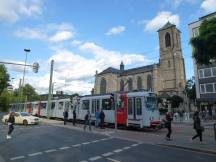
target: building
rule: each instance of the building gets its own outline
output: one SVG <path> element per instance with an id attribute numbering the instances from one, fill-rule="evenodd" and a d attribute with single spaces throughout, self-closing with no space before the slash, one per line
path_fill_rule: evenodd
<path id="1" fill-rule="evenodd" d="M 184 60 L 182 55 L 181 42 L 181 32 L 177 29 L 175 25 L 174 25 L 169 22 L 167 22 L 163 27 L 158 30 L 160 50 L 160 54 L 159 63 L 130 69 L 125 69 L 122 61 L 119 69 L 117 69 L 110 67 L 106 69 L 99 73 L 96 72 L 95 79 L 95 83 L 93 93 L 96 94 L 101 94 L 114 92 L 119 91 L 131 91 L 144 89 L 145 90 L 153 91 L 161 95 L 167 95 L 171 96 L 174 95 L 178 95 L 183 96 L 183 91 L 185 87 L 185 71 Z"/>
<path id="2" fill-rule="evenodd" d="M 216 111 L 216 63 L 214 63 L 210 65 L 200 65 L 196 63 L 195 59 L 193 59 L 194 71 L 195 78 L 196 92 L 197 104 L 198 102 L 198 108 L 203 111 L 206 110 L 208 110 L 210 114 L 211 115 L 213 107 Z M 190 39 L 199 35 L 199 28 L 202 22 L 213 17 L 216 17 L 216 12 L 215 12 L 199 18 L 199 20 L 191 23 L 187 26 L 189 26 L 190 34 Z"/>

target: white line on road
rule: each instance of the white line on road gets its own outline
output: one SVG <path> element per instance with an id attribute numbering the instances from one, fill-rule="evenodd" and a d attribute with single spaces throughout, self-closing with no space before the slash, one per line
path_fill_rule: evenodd
<path id="1" fill-rule="evenodd" d="M 57 151 L 56 149 L 52 149 L 44 151 L 45 153 L 49 153 Z"/>
<path id="2" fill-rule="evenodd" d="M 81 160 L 83 161 L 79 161 L 82 162 L 89 162 L 85 160 Z"/>
<path id="3" fill-rule="evenodd" d="M 82 145 L 80 144 L 74 144 L 76 145 L 72 145 L 72 147 L 77 147 Z"/>
<path id="4" fill-rule="evenodd" d="M 118 150 L 114 150 L 113 152 L 118 153 L 124 150 L 120 149 L 116 149 Z"/>
<path id="5" fill-rule="evenodd" d="M 25 156 L 19 156 L 11 158 L 10 159 L 11 161 L 21 159 L 25 158 Z"/>
<path id="6" fill-rule="evenodd" d="M 101 156 L 96 156 L 88 159 L 91 161 L 93 161 L 103 158 Z"/>
<path id="7" fill-rule="evenodd" d="M 35 152 L 37 153 L 28 154 L 28 156 L 31 156 L 29 157 L 34 156 L 35 156 L 43 154 L 42 152 Z"/>
<path id="8" fill-rule="evenodd" d="M 120 162 L 120 161 L 110 158 L 106 158 L 106 159 L 111 161 L 114 162 Z"/>
<path id="9" fill-rule="evenodd" d="M 93 141 L 91 142 L 93 143 L 101 141 L 99 140 L 95 140 Z"/>
<path id="10" fill-rule="evenodd" d="M 92 142 L 83 142 L 85 143 L 81 143 L 84 145 L 90 144 Z"/>
<path id="11" fill-rule="evenodd" d="M 130 145 L 133 147 L 138 146 L 138 144 L 132 144 L 134 145 Z"/>
<path id="12" fill-rule="evenodd" d="M 70 148 L 72 147 L 67 146 L 59 148 L 61 150 L 65 150 Z"/>
<path id="13" fill-rule="evenodd" d="M 125 147 L 122 149 L 126 150 L 132 148 L 130 147 Z"/>
<path id="14" fill-rule="evenodd" d="M 102 156 L 106 157 L 109 156 L 114 154 L 112 152 L 109 152 L 102 154 Z"/>

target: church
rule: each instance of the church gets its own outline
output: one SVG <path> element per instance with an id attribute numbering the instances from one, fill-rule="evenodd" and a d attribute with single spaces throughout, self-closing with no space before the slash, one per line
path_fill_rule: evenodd
<path id="1" fill-rule="evenodd" d="M 92 92 L 94 94 L 102 94 L 115 92 L 120 91 L 128 91 L 143 90 L 152 91 L 162 96 L 171 96 L 176 95 L 183 96 L 183 92 L 185 87 L 186 81 L 184 59 L 182 54 L 181 41 L 181 32 L 177 29 L 175 25 L 168 22 L 162 27 L 158 30 L 159 40 L 159 50 L 160 54 L 159 63 L 130 69 L 125 69 L 122 61 L 119 69 L 111 67 L 108 68 L 99 73 L 96 72 L 95 79 L 95 83 L 94 88 Z"/>

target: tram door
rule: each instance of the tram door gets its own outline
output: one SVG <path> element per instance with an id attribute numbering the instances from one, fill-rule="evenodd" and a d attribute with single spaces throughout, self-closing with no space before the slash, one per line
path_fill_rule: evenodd
<path id="1" fill-rule="evenodd" d="M 129 98 L 128 101 L 128 119 L 131 120 L 137 120 L 141 118 L 142 112 L 142 98 L 140 97 L 132 97 L 134 98 Z"/>
<path id="2" fill-rule="evenodd" d="M 94 99 L 92 100 L 91 111 L 91 116 L 94 116 L 95 118 L 95 113 L 96 111 L 100 112 L 100 108 L 99 110 L 100 104 L 100 100 L 98 99 Z"/>

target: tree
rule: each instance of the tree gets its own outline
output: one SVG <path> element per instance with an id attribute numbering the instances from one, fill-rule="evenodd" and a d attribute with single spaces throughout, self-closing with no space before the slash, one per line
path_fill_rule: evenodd
<path id="1" fill-rule="evenodd" d="M 187 80 L 185 88 L 185 93 L 186 93 L 188 98 L 192 101 L 194 102 L 196 98 L 196 94 L 195 83 L 194 78 Z"/>
<path id="2" fill-rule="evenodd" d="M 7 90 L 6 88 L 5 88 L 0 95 L 0 111 L 6 112 L 7 111 L 8 111 L 10 100 L 10 95 Z"/>
<path id="3" fill-rule="evenodd" d="M 183 98 L 179 96 L 175 95 L 173 95 L 170 99 L 172 109 L 173 108 L 178 108 L 181 102 L 182 104 L 183 102 Z"/>
<path id="4" fill-rule="evenodd" d="M 1 94 L 4 90 L 6 87 L 7 89 L 9 78 L 9 73 L 8 75 L 7 70 L 5 66 L 4 65 L 0 65 L 0 96 Z"/>
<path id="5" fill-rule="evenodd" d="M 193 56 L 198 64 L 202 64 L 207 65 L 212 63 L 210 62 L 215 62 L 216 60 L 216 17 L 213 17 L 213 18 L 203 21 L 199 29 L 199 36 L 196 37 L 191 39 L 190 42 L 194 48 L 193 52 Z"/>

